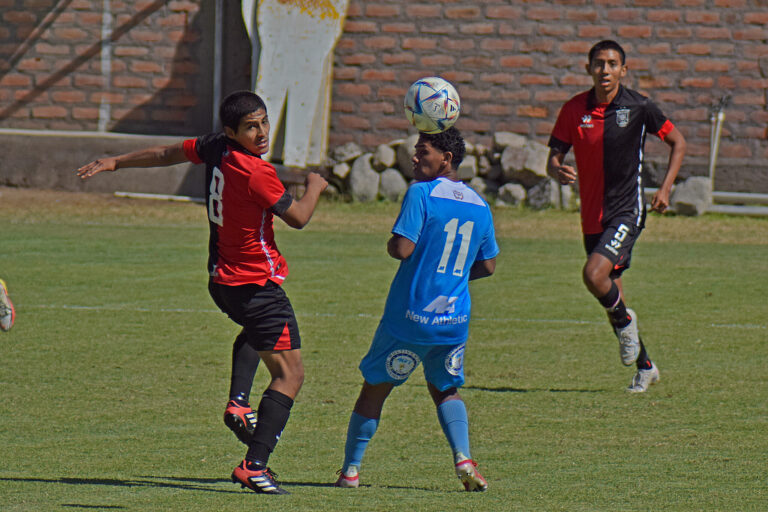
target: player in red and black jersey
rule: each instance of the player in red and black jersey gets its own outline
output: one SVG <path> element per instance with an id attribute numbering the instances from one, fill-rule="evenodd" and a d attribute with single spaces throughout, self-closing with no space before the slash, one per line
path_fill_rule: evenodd
<path id="1" fill-rule="evenodd" d="M 288 274 L 288 267 L 274 240 L 273 216 L 277 215 L 292 227 L 299 229 L 308 223 L 327 182 L 317 173 L 309 173 L 306 183 L 306 193 L 297 201 L 287 192 L 278 178 L 274 167 L 260 158 L 269 148 L 269 122 L 264 101 L 250 91 L 240 91 L 226 97 L 219 110 L 224 131 L 166 146 L 158 146 L 113 157 L 99 159 L 78 169 L 78 175 L 85 179 L 104 171 L 114 171 L 120 168 L 167 166 L 187 161 L 206 164 L 206 201 L 210 229 L 208 269 L 210 274 L 209 291 L 216 305 L 243 328 L 234 343 L 230 395 L 225 414 L 225 422 L 248 447 L 245 459 L 232 473 L 233 480 L 257 492 L 276 494 L 286 493 L 276 482 L 266 464 L 287 422 L 294 400 L 302 385 L 304 377 L 299 331 L 291 304 L 280 285 Z M 257 422 L 249 401 L 251 388 L 260 359 L 271 373 L 271 381 L 260 400 Z"/>
<path id="2" fill-rule="evenodd" d="M 625 306 L 621 275 L 630 265 L 632 247 L 643 229 L 646 215 L 642 178 L 643 155 L 645 138 L 648 133 L 658 137 L 670 146 L 670 154 L 666 176 L 651 202 L 651 210 L 663 212 L 668 208 L 670 192 L 685 153 L 686 143 L 683 136 L 650 99 L 621 85 L 620 81 L 626 74 L 625 52 L 617 42 L 608 40 L 597 43 L 589 52 L 586 70 L 593 80 L 594 87 L 570 99 L 561 109 L 549 141 L 548 173 L 562 184 L 572 184 L 578 179 L 581 204 L 581 222 L 588 259 L 583 269 L 584 283 L 605 308 L 619 341 L 622 361 L 626 366 L 636 362 L 637 371 L 627 391 L 644 392 L 659 379 L 659 371 L 650 359 L 640 337 L 635 312 Z M 563 163 L 570 147 L 574 149 L 576 169 Z"/>

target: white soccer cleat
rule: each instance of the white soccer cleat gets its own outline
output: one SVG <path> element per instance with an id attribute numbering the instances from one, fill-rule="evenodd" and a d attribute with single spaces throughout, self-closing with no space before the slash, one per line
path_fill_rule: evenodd
<path id="1" fill-rule="evenodd" d="M 651 363 L 652 365 L 650 369 L 639 369 L 633 378 L 630 385 L 627 389 L 627 392 L 634 393 L 641 393 L 646 392 L 649 387 L 660 381 L 660 374 L 658 369 L 655 364 Z"/>
<path id="2" fill-rule="evenodd" d="M 626 366 L 631 365 L 637 361 L 640 350 L 640 343 L 637 316 L 635 312 L 631 309 L 627 308 L 627 312 L 631 319 L 630 323 L 626 326 L 622 328 L 618 328 L 614 327 L 614 331 L 619 341 L 620 354 L 622 362 Z"/>
<path id="3" fill-rule="evenodd" d="M 337 473 L 339 477 L 334 485 L 335 487 L 348 488 L 355 488 L 359 487 L 359 474 L 358 469 L 355 465 L 350 465 L 346 472 L 340 469 Z"/>
<path id="4" fill-rule="evenodd" d="M 470 459 L 466 459 L 455 464 L 455 470 L 458 477 L 462 483 L 466 491 L 472 492 L 470 491 L 482 492 L 487 490 L 488 486 L 487 482 L 482 476 L 477 469 L 477 463 Z"/>
<path id="5" fill-rule="evenodd" d="M 5 331 L 9 331 L 14 324 L 15 316 L 15 309 L 8 295 L 6 283 L 0 278 L 0 330 Z"/>

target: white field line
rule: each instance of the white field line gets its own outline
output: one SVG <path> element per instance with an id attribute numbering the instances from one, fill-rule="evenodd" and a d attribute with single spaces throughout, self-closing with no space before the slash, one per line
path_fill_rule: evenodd
<path id="1" fill-rule="evenodd" d="M 166 308 L 151 308 L 121 305 L 106 305 L 90 306 L 82 305 L 48 304 L 27 305 L 17 304 L 17 309 L 39 309 L 93 311 L 112 311 L 138 313 L 176 313 L 199 314 L 222 314 L 218 309 Z M 473 317 L 473 321 L 501 323 L 529 323 L 552 324 L 581 325 L 602 325 L 605 321 L 579 320 L 570 319 L 522 318 L 509 317 L 501 318 L 495 318 Z M 375 315 L 366 313 L 350 314 L 328 313 L 308 313 L 296 312 L 297 317 L 363 318 L 380 318 L 379 314 Z M 768 330 L 768 325 L 752 324 L 722 324 L 712 323 L 708 325 L 714 328 L 751 330 L 755 329 Z"/>

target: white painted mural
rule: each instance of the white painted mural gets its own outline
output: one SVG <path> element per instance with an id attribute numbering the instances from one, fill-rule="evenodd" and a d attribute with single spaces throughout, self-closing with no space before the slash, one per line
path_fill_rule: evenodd
<path id="1" fill-rule="evenodd" d="M 243 18 L 250 37 L 259 51 L 255 90 L 265 101 L 273 129 L 270 152 L 265 157 L 271 158 L 276 138 L 275 130 L 282 124 L 285 128 L 282 161 L 287 166 L 303 167 L 320 164 L 325 157 L 327 148 L 334 48 L 341 34 L 349 0 L 242 0 Z M 285 119 L 279 118 L 285 106 Z"/>

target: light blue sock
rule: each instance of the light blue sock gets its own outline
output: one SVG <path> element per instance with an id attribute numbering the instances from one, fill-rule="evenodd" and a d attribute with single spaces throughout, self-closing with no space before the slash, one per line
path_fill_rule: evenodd
<path id="1" fill-rule="evenodd" d="M 461 400 L 450 400 L 440 404 L 437 408 L 437 413 L 440 424 L 454 454 L 461 453 L 467 458 L 471 458 L 469 443 L 468 418 L 465 403 Z"/>
<path id="2" fill-rule="evenodd" d="M 349 466 L 353 465 L 359 468 L 365 451 L 369 442 L 377 430 L 379 420 L 365 417 L 353 412 L 351 415 L 349 422 L 345 447 L 345 458 L 342 470 L 346 472 Z"/>

